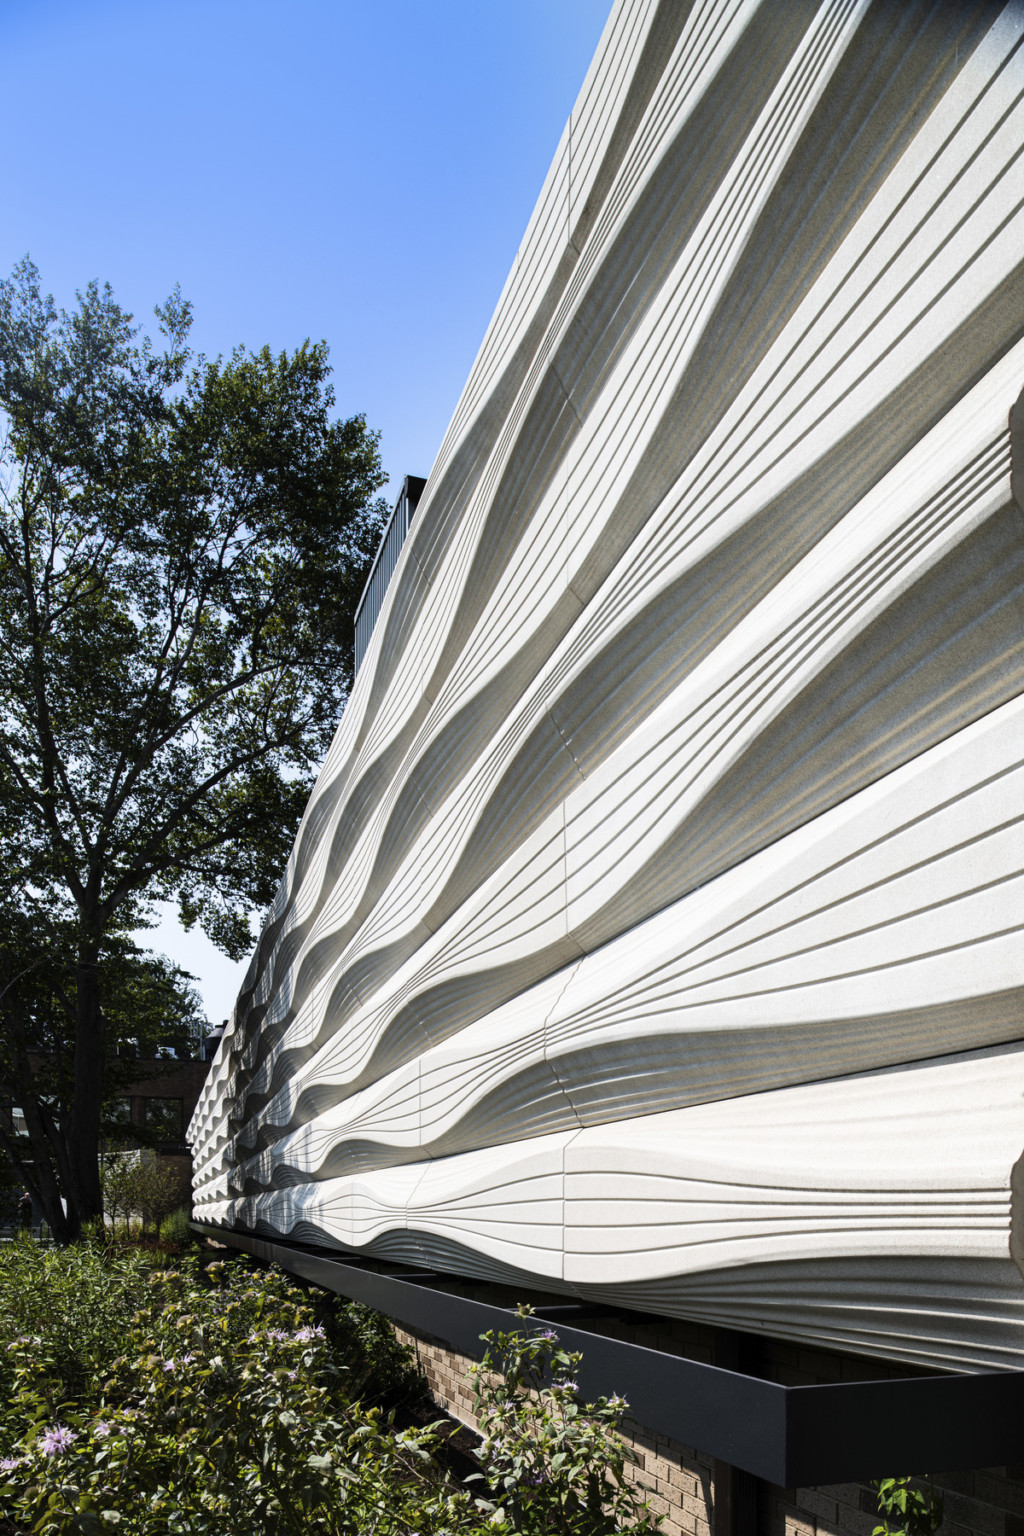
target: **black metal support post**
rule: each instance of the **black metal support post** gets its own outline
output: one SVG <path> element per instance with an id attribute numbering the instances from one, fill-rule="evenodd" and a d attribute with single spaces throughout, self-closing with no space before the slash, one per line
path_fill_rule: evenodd
<path id="1" fill-rule="evenodd" d="M 758 1478 L 751 1473 L 716 1457 L 713 1472 L 714 1500 L 714 1536 L 757 1536 Z M 757 1373 L 757 1342 L 748 1335 L 722 1328 L 716 1328 L 714 1339 L 714 1364 L 726 1370 L 751 1376 Z"/>

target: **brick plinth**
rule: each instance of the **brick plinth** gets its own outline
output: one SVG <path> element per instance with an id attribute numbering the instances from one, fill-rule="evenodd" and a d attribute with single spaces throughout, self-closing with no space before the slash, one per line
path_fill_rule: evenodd
<path id="1" fill-rule="evenodd" d="M 664 1516 L 663 1536 L 716 1536 L 714 1460 L 701 1452 L 628 1421 L 622 1431 L 636 1452 L 638 1463 L 630 1475 L 654 1491 L 652 1506 Z M 757 1536 L 869 1536 L 879 1522 L 875 1492 L 866 1484 L 848 1483 L 816 1488 L 783 1489 L 762 1481 L 757 1484 Z M 934 1484 L 945 1496 L 945 1517 L 939 1536 L 1024 1536 L 1024 1465 L 934 1475 Z M 913 1375 L 907 1367 L 854 1356 L 820 1352 L 766 1338 L 759 1345 L 759 1374 L 789 1385 Z M 472 1429 L 477 1429 L 469 1371 L 473 1361 L 434 1337 L 395 1327 L 396 1337 L 414 1349 L 433 1399 L 444 1410 Z M 711 1361 L 714 1350 L 714 1331 L 699 1324 L 671 1321 L 636 1324 L 613 1319 L 587 1322 L 588 1329 L 689 1358 Z M 886 1468 L 885 1475 L 905 1474 L 910 1469 Z"/>

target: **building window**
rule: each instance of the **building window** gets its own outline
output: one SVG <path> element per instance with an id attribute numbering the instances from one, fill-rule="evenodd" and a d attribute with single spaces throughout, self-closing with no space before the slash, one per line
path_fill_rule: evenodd
<path id="1" fill-rule="evenodd" d="M 158 1141 L 181 1142 L 183 1133 L 183 1100 L 179 1098 L 147 1097 L 145 1101 L 146 1107 L 146 1127 Z"/>
<path id="2" fill-rule="evenodd" d="M 128 1097 L 119 1097 L 106 1102 L 104 1109 L 105 1128 L 104 1133 L 106 1141 L 121 1146 L 132 1134 L 132 1100 Z"/>

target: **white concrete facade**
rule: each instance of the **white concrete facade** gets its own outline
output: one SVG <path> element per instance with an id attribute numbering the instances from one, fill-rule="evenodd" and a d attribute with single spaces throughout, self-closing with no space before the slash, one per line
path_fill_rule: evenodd
<path id="1" fill-rule="evenodd" d="M 1008 411 L 1024 385 L 1024 4 L 847 0 L 618 0 L 421 500 L 354 688 L 193 1122 L 197 1218 L 890 1357 L 959 1368 L 1024 1367 L 1024 1174 L 1024 949 L 1024 518 L 1011 497 Z"/>

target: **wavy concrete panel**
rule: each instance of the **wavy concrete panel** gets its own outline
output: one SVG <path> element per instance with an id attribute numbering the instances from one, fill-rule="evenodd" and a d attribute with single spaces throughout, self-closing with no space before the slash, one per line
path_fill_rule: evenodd
<path id="1" fill-rule="evenodd" d="M 279 990 L 278 997 L 287 995 L 289 989 L 283 988 Z M 263 1038 L 266 1039 L 266 1032 L 265 1030 Z"/>
<path id="2" fill-rule="evenodd" d="M 310 1075 L 322 1086 L 346 1058 L 354 1064 L 339 1086 L 357 1088 L 374 1051 L 418 1048 L 422 1037 L 409 1039 L 407 1023 L 412 1007 L 422 1015 L 437 1000 L 439 976 L 454 948 L 457 963 L 482 927 L 490 958 L 501 953 L 489 936 L 495 920 L 503 921 L 505 945 L 521 940 L 518 969 L 504 977 L 505 985 L 519 981 L 530 961 L 539 972 L 551 971 L 550 950 L 565 934 L 563 904 L 550 904 L 548 931 L 538 930 L 537 901 L 568 884 L 569 941 L 590 949 L 585 925 L 611 905 L 613 926 L 619 911 L 636 920 L 672 899 L 687 876 L 687 862 L 677 845 L 687 826 L 676 830 L 668 818 L 698 819 L 702 838 L 707 836 L 709 784 L 721 791 L 722 759 L 728 765 L 742 744 L 764 735 L 766 708 L 758 706 L 769 682 L 768 710 L 789 699 L 796 678 L 831 658 L 821 635 L 832 641 L 839 623 L 861 627 L 882 606 L 870 586 L 882 584 L 882 603 L 892 586 L 935 555 L 959 517 L 979 518 L 1005 495 L 1006 444 L 993 444 L 906 519 L 902 496 L 909 478 L 925 488 L 942 470 L 942 446 L 957 439 L 948 424 L 924 440 L 895 489 L 883 480 L 874 507 L 858 506 L 846 526 L 829 535 L 843 551 L 842 560 L 822 561 L 819 549 L 751 615 L 664 706 L 552 814 L 519 851 L 518 879 L 528 895 L 508 917 L 511 859 L 439 929 L 416 946 L 409 964 L 394 977 L 402 991 L 397 1009 L 385 998 L 346 1015 L 343 1042 L 337 1039 L 338 1016 L 331 1020 L 331 1044 L 291 1078 L 280 1100 L 267 1107 L 264 1122 L 287 1123 Z M 992 703 L 989 648 L 975 645 L 984 660 L 972 672 L 964 667 L 966 603 L 950 601 L 949 580 L 962 580 L 967 540 L 963 542 L 925 606 L 935 610 L 948 633 L 931 636 L 930 682 L 938 697 L 937 721 L 916 720 L 915 745 L 925 745 L 928 731 L 947 730 L 981 697 Z M 882 699 L 865 725 L 864 710 L 850 712 L 858 727 L 860 754 L 841 758 L 845 772 L 836 772 L 833 736 L 846 719 L 831 719 L 823 744 L 824 764 L 811 763 L 811 784 L 819 799 L 847 794 L 876 762 L 880 749 L 891 752 L 894 721 L 903 751 L 907 711 L 894 708 L 875 666 L 867 675 Z M 1013 566 L 1016 512 L 1005 518 L 985 518 L 983 568 L 1006 574 Z M 668 847 L 660 881 L 633 879 L 629 908 L 621 890 L 630 858 L 640 860 L 652 843 Z M 462 988 L 456 1004 L 450 986 L 444 994 L 447 1030 L 480 1003 L 473 991 L 493 993 L 503 980 L 479 971 L 479 989 Z M 995 655 L 1003 689 L 1020 687 L 1020 646 L 1006 646 L 1005 622 L 996 617 Z M 742 809 L 728 820 L 723 862 L 734 862 L 736 839 L 747 839 L 748 825 Z M 799 739 L 805 772 L 793 789 L 800 810 L 808 796 L 806 729 Z M 861 645 L 845 667 L 859 679 L 866 670 Z M 688 879 L 691 884 L 716 872 L 704 859 Z M 919 715 L 927 696 L 918 677 L 912 701 Z M 786 808 L 774 783 L 772 814 L 777 822 Z M 764 821 L 765 811 L 746 794 L 746 811 Z M 642 816 L 654 832 L 646 845 L 638 837 Z M 879 643 L 887 661 L 889 611 Z M 596 856 L 590 853 L 595 828 L 604 845 Z M 845 587 L 834 579 L 844 563 L 849 572 Z M 977 390 L 964 402 L 964 410 L 977 407 Z M 909 657 L 896 658 L 901 682 Z M 998 535 L 1009 523 L 1010 549 Z M 946 668 L 941 667 L 941 640 L 946 640 Z M 894 506 L 901 514 L 894 530 L 890 516 Z M 431 990 L 426 1001 L 421 977 L 427 977 Z M 771 665 L 750 666 L 751 654 Z M 1016 589 L 1010 599 L 1024 616 Z M 686 751 L 679 751 L 679 738 L 686 733 Z M 806 645 L 809 628 L 816 644 Z M 417 873 L 410 869 L 406 889 Z"/>
<path id="3" fill-rule="evenodd" d="M 763 70 L 765 55 L 765 45 L 770 38 L 774 37 L 778 29 L 769 21 L 763 35 L 755 38 L 756 48 L 748 45 L 747 51 L 749 55 L 750 67 L 754 70 L 758 79 L 763 78 Z M 615 290 L 607 300 L 607 304 L 614 306 L 614 312 L 618 314 L 625 307 L 623 303 L 623 293 Z M 702 167 L 708 158 L 709 144 L 715 141 L 709 141 L 706 135 L 701 141 L 701 154 L 700 163 Z M 692 187 L 688 184 L 684 187 L 677 190 L 686 193 L 688 200 L 692 192 Z M 622 290 L 627 277 L 620 273 L 619 278 L 618 289 Z M 712 100 L 716 99 L 714 91 L 705 91 L 705 96 Z M 424 526 L 423 515 L 422 506 L 418 522 L 418 527 Z M 716 123 L 717 138 L 721 137 L 721 123 Z M 652 210 L 645 208 L 643 212 L 645 220 L 650 216 Z M 585 316 L 588 326 L 593 323 L 593 316 Z M 635 274 L 627 268 L 627 275 L 632 278 Z M 311 817 L 309 830 L 313 830 L 313 817 Z M 673 225 L 680 223 L 679 218 L 671 221 Z M 562 377 L 565 373 L 564 363 L 561 370 Z M 347 819 L 350 825 L 353 817 L 349 815 Z M 731 120 L 732 113 L 730 108 L 730 116 L 727 121 Z M 688 53 L 687 61 L 692 63 Z M 748 41 L 744 36 L 744 43 Z M 351 717 L 354 712 L 349 711 Z M 704 22 L 708 21 L 705 16 Z M 725 111 L 724 107 L 719 110 Z"/>
<path id="4" fill-rule="evenodd" d="M 585 1285 L 633 1304 L 923 1361 L 1010 1364 L 1021 1352 L 1020 1271 L 1011 1252 L 1009 1172 L 1024 1150 L 1009 1107 L 1024 1027 L 1021 795 L 1024 692 L 1024 527 L 1011 495 L 1007 414 L 1024 380 L 1024 6 L 852 0 L 620 0 L 609 21 L 436 462 L 191 1128 L 199 1212 L 209 1219 L 569 1290 Z M 813 1199 L 783 1167 L 786 1135 L 823 1175 Z M 995 1117 L 971 1140 L 966 1104 L 988 1093 Z M 708 1175 L 700 1158 L 734 1143 L 735 1168 Z M 909 1093 L 919 1145 L 903 1153 Z"/>
<path id="5" fill-rule="evenodd" d="M 231 1146 L 232 1188 L 245 1192 L 473 1146 L 711 1099 L 877 1065 L 1018 1036 L 1024 973 L 1022 852 L 1024 848 L 1024 699 L 1018 698 L 624 936 L 336 1105 L 247 1162 Z"/>
<path id="6" fill-rule="evenodd" d="M 350 869 L 350 874 L 358 874 L 358 866 L 354 869 Z M 356 863 L 354 859 L 352 863 Z M 264 1034 L 264 1038 L 266 1038 L 266 1034 Z M 280 994 L 283 995 L 285 994 Z"/>
<path id="7" fill-rule="evenodd" d="M 827 1264 L 832 1276 L 831 1327 L 860 1335 L 860 1347 L 886 1352 L 886 1260 L 907 1297 L 919 1286 L 921 1309 L 930 1316 L 935 1291 L 963 1290 L 964 1315 L 952 1320 L 944 1358 L 964 1365 L 1020 1365 L 1024 1299 L 1018 1281 L 1007 1287 L 1013 1169 L 1020 1150 L 1019 1108 L 1024 1091 L 1024 1047 L 1017 1045 L 749 1096 L 479 1151 L 224 1203 L 217 1214 L 241 1229 L 331 1241 L 354 1250 L 434 1265 L 463 1250 L 477 1253 L 477 1273 L 505 1279 L 524 1269 L 554 1289 L 637 1302 L 656 1289 L 663 1310 L 691 1316 L 699 1293 L 705 1314 L 727 1322 L 748 1273 L 762 1274 L 765 1308 L 796 1311 Z M 844 1265 L 858 1278 L 872 1272 L 883 1286 L 866 1315 L 862 1287 L 843 1305 Z M 911 1335 L 900 1346 L 901 1358 L 920 1358 L 926 1348 Z M 1000 1300 L 1003 1327 L 993 1331 L 991 1289 Z M 970 1301 L 971 1275 L 984 1277 L 983 1292 Z M 981 1336 L 970 1342 L 972 1305 Z M 942 1138 L 928 1134 L 941 1118 Z"/>

